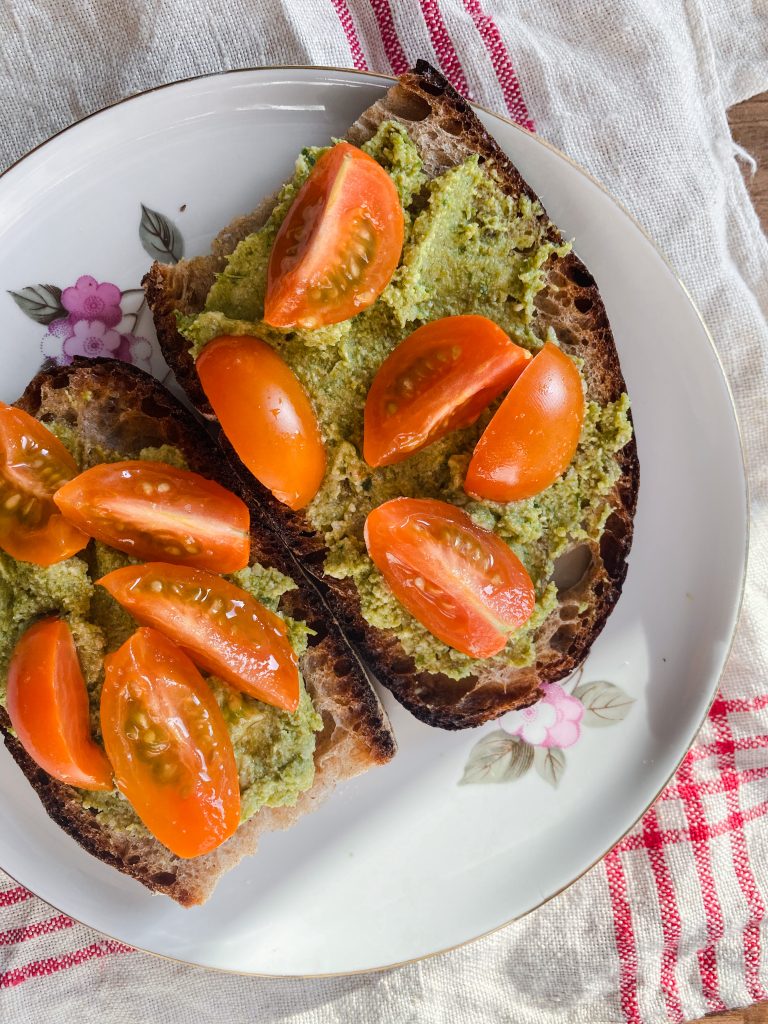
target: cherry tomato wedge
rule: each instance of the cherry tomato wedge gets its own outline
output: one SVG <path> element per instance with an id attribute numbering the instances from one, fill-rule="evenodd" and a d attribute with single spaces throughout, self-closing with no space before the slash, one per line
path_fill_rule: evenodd
<path id="1" fill-rule="evenodd" d="M 311 502 L 322 482 L 326 465 L 326 454 L 319 426 L 308 397 L 297 377 L 273 348 L 259 338 L 223 336 L 215 339 L 205 347 L 196 364 L 201 384 L 225 434 L 241 460 L 254 476 L 272 492 L 277 499 L 296 511 Z"/>
<path id="2" fill-rule="evenodd" d="M 369 555 L 402 605 L 435 636 L 449 646 L 472 657 L 487 658 L 502 650 L 511 632 L 525 623 L 533 612 L 535 601 L 534 587 L 522 563 L 507 545 L 494 534 L 477 526 L 464 511 L 451 504 L 431 499 L 395 498 L 376 508 L 368 515 L 365 527 L 365 540 Z"/>
<path id="3" fill-rule="evenodd" d="M 404 217 L 395 185 L 385 170 L 371 157 L 356 147 L 341 141 L 321 156 L 296 196 L 276 236 L 269 262 L 264 320 L 277 328 L 315 328 L 344 321 L 372 305 L 387 285 L 399 261 L 404 239 Z"/>
<path id="4" fill-rule="evenodd" d="M 284 621 L 239 587 L 206 570 L 155 562 L 115 570 L 97 581 L 139 622 L 156 628 L 184 648 L 198 666 L 226 681 L 239 690 L 286 711 L 296 711 L 299 699 L 299 679 L 297 658 L 289 642 Z"/>
<path id="5" fill-rule="evenodd" d="M 531 359 L 530 353 L 513 343 L 501 328 L 484 316 L 465 315 L 443 318 L 423 325 L 406 338 L 383 362 L 370 388 L 365 407 L 364 438 L 364 457 L 371 466 L 384 466 L 400 461 L 450 432 L 473 423 L 487 405 L 511 385 Z"/>
<path id="6" fill-rule="evenodd" d="M 66 519 L 90 536 L 141 560 L 165 560 L 226 573 L 248 566 L 250 544 L 248 508 L 241 499 L 218 484 L 199 475 L 158 462 L 138 460 L 97 465 L 79 475 L 57 491 L 53 498 Z"/>
<path id="7" fill-rule="evenodd" d="M 176 645 L 156 630 L 141 628 L 105 661 L 105 677 L 101 698 L 101 726 L 107 751 L 114 768 L 116 785 L 153 835 L 176 855 L 188 859 L 217 849 L 237 829 L 240 819 L 240 790 L 233 746 L 225 721 L 213 694 L 189 658 Z"/>
<path id="8" fill-rule="evenodd" d="M 109 790 L 113 788 L 111 767 L 104 753 L 91 737 L 88 696 L 72 634 L 67 623 L 58 618 L 49 618 L 33 624 L 18 641 L 9 664 L 7 686 L 7 710 L 18 739 L 31 758 L 51 776 L 70 785 L 89 790 Z"/>
<path id="9" fill-rule="evenodd" d="M 14 558 L 46 566 L 70 557 L 86 545 L 88 537 L 62 518 L 53 500 L 53 495 L 60 485 L 77 474 L 78 468 L 73 458 L 61 442 L 41 423 L 29 414 L 12 406 L 0 402 L 0 547 Z"/>
<path id="10" fill-rule="evenodd" d="M 572 360 L 554 344 L 546 343 L 517 380 L 479 440 L 468 468 L 464 488 L 469 495 L 498 502 L 516 501 L 534 496 L 553 484 L 568 468 L 576 451 L 584 418 L 585 404 L 580 374 Z"/>

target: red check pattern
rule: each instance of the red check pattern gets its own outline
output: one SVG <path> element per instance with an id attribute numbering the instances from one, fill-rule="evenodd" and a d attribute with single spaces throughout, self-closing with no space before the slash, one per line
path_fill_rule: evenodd
<path id="1" fill-rule="evenodd" d="M 760 970 L 762 951 L 761 926 L 766 920 L 766 907 L 750 854 L 750 827 L 768 813 L 768 734 L 748 732 L 739 722 L 750 715 L 750 730 L 768 704 L 768 693 L 747 699 L 716 699 L 704 730 L 669 786 L 635 829 L 605 859 L 596 872 L 603 877 L 611 918 L 617 965 L 618 1009 L 629 1024 L 665 1018 L 676 1023 L 685 1020 L 680 967 L 682 957 L 693 941 L 696 984 L 710 1012 L 727 1008 L 719 992 L 724 943 L 737 934 L 747 992 L 752 1001 L 766 998 Z M 508 45 L 492 15 L 490 0 L 452 0 L 449 17 L 445 0 L 321 0 L 338 23 L 339 38 L 353 67 L 400 74 L 419 57 L 427 56 L 464 95 L 500 109 L 519 125 L 534 130 Z M 43 904 L 25 889 L 0 874 L 0 1006 L 3 990 L 45 979 L 96 960 L 120 957 L 134 951 L 118 942 L 101 938 Z M 648 878 L 657 903 L 648 909 Z M 471 85 L 479 80 L 488 84 L 480 96 Z"/>
<path id="2" fill-rule="evenodd" d="M 96 933 L 88 932 L 65 914 L 50 914 L 50 908 L 22 886 L 11 884 L 7 876 L 0 874 L 0 924 L 9 925 L 0 930 L 0 990 L 12 988 L 32 979 L 43 978 L 94 959 L 114 954 L 133 953 L 132 948 L 113 940 L 99 939 Z M 84 932 L 91 936 L 91 941 L 81 946 L 72 942 L 67 933 L 74 929 L 81 937 Z M 26 923 L 14 925 L 13 921 L 23 916 Z M 38 919 L 30 923 L 27 919 L 32 915 Z M 29 904 L 34 908 L 31 915 Z"/>
<path id="3" fill-rule="evenodd" d="M 692 913 L 689 903 L 681 904 L 680 893 L 688 890 L 675 876 L 673 848 L 685 845 L 692 852 L 693 874 L 698 885 L 704 916 L 705 940 L 696 951 L 699 985 L 709 1013 L 728 1009 L 719 992 L 718 947 L 738 923 L 746 989 L 752 1002 L 768 998 L 761 976 L 761 925 L 766 921 L 766 908 L 748 849 L 748 827 L 768 813 L 763 782 L 768 776 L 768 763 L 753 764 L 754 756 L 764 763 L 768 735 L 737 735 L 738 717 L 764 710 L 768 705 L 768 694 L 746 699 L 716 698 L 701 734 L 671 782 L 638 826 L 605 858 L 604 867 L 611 901 L 620 971 L 621 1008 L 628 1024 L 642 1024 L 639 991 L 639 960 L 643 953 L 635 928 L 626 879 L 647 865 L 656 887 L 662 936 L 659 982 L 669 1022 L 685 1022 L 678 985 L 683 915 Z M 732 875 L 740 900 L 729 906 L 730 921 L 721 896 L 724 875 Z M 660 819 L 672 817 L 679 810 L 680 825 L 665 828 Z"/>

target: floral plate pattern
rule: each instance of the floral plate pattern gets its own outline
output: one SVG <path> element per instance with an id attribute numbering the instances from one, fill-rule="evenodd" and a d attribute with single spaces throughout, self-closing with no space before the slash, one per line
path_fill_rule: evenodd
<path id="1" fill-rule="evenodd" d="M 143 316 L 147 311 L 145 294 L 140 286 L 122 290 L 114 283 L 96 280 L 92 275 L 80 275 L 74 284 L 64 288 L 50 284 L 36 284 L 8 292 L 25 316 L 48 328 L 41 342 L 41 350 L 45 359 L 60 365 L 69 365 L 76 356 L 116 358 L 140 367 L 148 372 L 157 373 L 158 363 L 163 363 L 158 344 L 150 328 L 150 339 L 138 333 Z M 176 263 L 184 255 L 183 239 L 177 227 L 164 215 L 142 204 L 138 232 L 141 245 L 152 259 L 167 263 Z"/>
<path id="2" fill-rule="evenodd" d="M 570 683 L 546 683 L 541 686 L 542 698 L 529 707 L 509 713 L 500 720 L 500 728 L 486 734 L 471 748 L 460 785 L 511 782 L 524 776 L 531 767 L 554 788 L 558 786 L 566 767 L 565 749 L 579 742 L 582 726 L 595 727 L 611 726 L 623 720 L 635 702 L 622 688 L 608 681 L 581 682 L 584 670 L 582 666 L 571 679 L 574 689 L 569 693 L 565 687 Z"/>

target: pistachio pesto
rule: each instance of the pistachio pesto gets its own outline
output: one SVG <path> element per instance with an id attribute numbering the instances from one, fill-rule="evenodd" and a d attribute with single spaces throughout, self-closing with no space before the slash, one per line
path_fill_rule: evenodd
<path id="1" fill-rule="evenodd" d="M 359 592 L 363 617 L 372 625 L 393 630 L 419 670 L 441 672 L 457 680 L 471 674 L 481 663 L 444 645 L 403 609 L 367 555 L 362 531 L 367 514 L 384 501 L 399 496 L 439 498 L 464 508 L 478 524 L 495 532 L 511 546 L 529 571 L 536 590 L 536 608 L 530 621 L 512 633 L 504 650 L 482 664 L 525 666 L 535 659 L 534 632 L 556 605 L 556 588 L 551 579 L 555 558 L 574 542 L 598 538 L 611 511 L 609 497 L 620 473 L 615 454 L 631 439 L 627 395 L 604 407 L 589 402 L 577 454 L 563 478 L 534 498 L 505 505 L 469 499 L 461 486 L 472 450 L 498 403 L 470 427 L 453 433 L 396 465 L 372 469 L 362 458 L 363 413 L 366 396 L 375 373 L 391 350 L 421 324 L 446 316 L 474 313 L 493 319 L 517 343 L 536 353 L 546 340 L 558 342 L 551 329 L 544 334 L 535 316 L 534 299 L 545 283 L 543 266 L 552 254 L 566 255 L 570 245 L 552 243 L 550 225 L 538 201 L 507 195 L 474 157 L 428 181 L 417 147 L 399 124 L 386 121 L 363 148 L 392 175 L 405 211 L 405 242 L 400 265 L 375 305 L 344 323 L 313 330 L 280 331 L 262 322 L 269 252 L 283 218 L 322 150 L 306 148 L 298 158 L 293 179 L 283 187 L 271 216 L 260 230 L 241 241 L 218 276 L 199 315 L 179 318 L 179 326 L 196 357 L 215 336 L 255 334 L 277 348 L 309 393 L 327 446 L 328 467 L 322 486 L 305 512 L 311 524 L 323 536 L 328 552 L 324 571 L 334 578 L 352 578 Z"/>
<path id="2" fill-rule="evenodd" d="M 137 624 L 103 588 L 94 585 L 102 575 L 136 561 L 95 540 L 83 552 L 48 568 L 18 561 L 0 551 L 0 705 L 5 701 L 8 664 L 17 640 L 32 622 L 45 614 L 61 614 L 71 627 L 88 691 L 92 733 L 101 742 L 99 707 L 105 655 L 117 649 L 137 629 Z M 232 739 L 240 781 L 242 821 L 250 817 L 264 806 L 292 805 L 314 780 L 315 733 L 323 726 L 302 681 L 299 708 L 291 714 L 237 692 L 214 676 L 207 679 L 223 712 Z M 276 570 L 256 564 L 226 577 L 276 613 L 281 596 L 297 586 L 294 581 Z M 105 793 L 76 790 L 84 805 L 94 810 L 99 821 L 111 828 L 146 834 L 146 830 L 128 802 L 116 791 Z M 116 452 L 85 447 L 73 429 L 60 422 L 48 425 L 71 452 L 82 469 L 102 461 L 117 461 L 122 457 Z M 186 469 L 185 459 L 179 449 L 166 445 L 142 450 L 140 457 Z M 306 624 L 284 616 L 290 642 L 299 656 L 304 653 L 311 630 Z"/>

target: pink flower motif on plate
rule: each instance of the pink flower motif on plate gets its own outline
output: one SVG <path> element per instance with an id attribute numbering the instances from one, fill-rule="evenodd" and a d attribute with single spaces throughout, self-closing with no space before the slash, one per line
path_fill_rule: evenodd
<path id="1" fill-rule="evenodd" d="M 541 685 L 542 698 L 531 707 L 512 712 L 501 723 L 504 730 L 514 736 L 518 736 L 525 742 L 533 746 L 565 748 L 574 744 L 579 738 L 584 710 L 582 702 L 570 695 L 557 683 Z"/>
<path id="2" fill-rule="evenodd" d="M 73 322 L 100 320 L 108 329 L 117 326 L 123 316 L 121 305 L 122 292 L 116 285 L 106 282 L 100 283 L 87 274 L 79 278 L 74 286 L 64 289 L 61 296 L 62 306 L 68 311 Z"/>
<path id="3" fill-rule="evenodd" d="M 63 354 L 63 344 L 73 336 L 73 324 L 68 316 L 51 322 L 48 326 L 48 332 L 42 339 L 41 346 L 42 354 L 60 364 L 69 364 L 72 359 Z"/>
<path id="4" fill-rule="evenodd" d="M 48 333 L 58 338 L 65 340 L 72 336 L 73 328 L 75 321 L 71 315 L 70 316 L 58 319 L 51 322 L 48 326 Z"/>
<path id="5" fill-rule="evenodd" d="M 151 373 L 151 365 L 152 345 L 147 339 L 130 334 L 122 334 L 120 338 L 120 344 L 118 348 L 113 354 L 115 358 L 131 363 Z"/>
<path id="6" fill-rule="evenodd" d="M 110 329 L 102 321 L 96 320 L 89 321 L 81 320 L 74 324 L 71 336 L 65 340 L 61 350 L 68 360 L 76 356 L 99 357 L 114 357 L 121 342 L 121 336 L 115 331 Z"/>
<path id="7" fill-rule="evenodd" d="M 119 334 L 99 320 L 89 321 L 77 320 L 71 315 L 52 321 L 48 326 L 48 332 L 42 340 L 41 347 L 43 355 L 62 365 L 70 364 L 74 356 L 96 356 L 116 358 L 151 372 L 151 360 L 153 349 L 151 342 L 145 338 L 129 333 Z"/>

